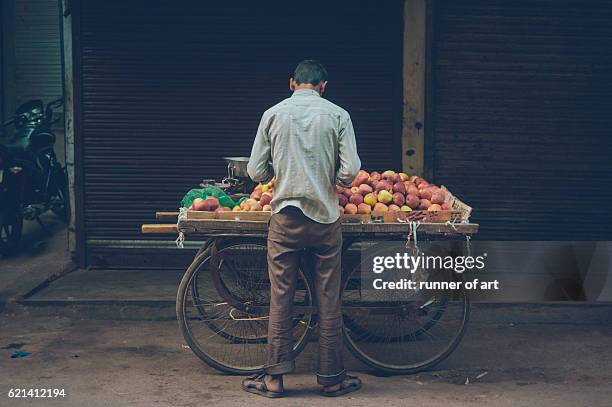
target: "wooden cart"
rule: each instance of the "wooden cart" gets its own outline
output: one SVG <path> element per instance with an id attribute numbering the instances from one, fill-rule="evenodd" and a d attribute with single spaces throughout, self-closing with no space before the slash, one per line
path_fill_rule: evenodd
<path id="1" fill-rule="evenodd" d="M 266 240 L 269 214 L 197 213 L 182 213 L 177 224 L 154 224 L 142 226 L 142 233 L 180 234 L 181 238 L 202 240 L 202 245 L 179 285 L 176 308 L 180 328 L 192 351 L 207 364 L 221 371 L 232 374 L 250 374 L 261 370 L 265 361 L 266 349 L 267 318 L 269 305 L 269 282 L 267 273 Z M 469 314 L 469 301 L 465 290 L 417 290 L 387 297 L 362 289 L 360 268 L 351 257 L 359 247 L 383 240 L 415 240 L 415 230 L 419 241 L 434 239 L 455 239 L 461 251 L 469 248 L 469 236 L 478 232 L 478 225 L 473 223 L 389 222 L 369 222 L 362 215 L 342 217 L 343 245 L 343 269 L 342 285 L 343 335 L 348 349 L 360 360 L 372 368 L 390 373 L 413 373 L 430 368 L 448 356 L 456 347 L 464 334 Z M 298 354 L 305 346 L 311 333 L 317 326 L 316 294 L 313 288 L 312 269 L 306 255 L 299 274 L 293 309 L 294 352 Z M 165 221 L 176 219 L 177 213 L 157 213 L 158 220 Z M 457 273 L 442 273 L 442 278 L 455 281 L 462 278 Z"/>

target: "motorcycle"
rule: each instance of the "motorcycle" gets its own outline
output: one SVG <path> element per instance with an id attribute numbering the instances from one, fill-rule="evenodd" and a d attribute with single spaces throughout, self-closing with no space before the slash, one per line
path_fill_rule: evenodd
<path id="1" fill-rule="evenodd" d="M 41 100 L 31 100 L 20 106 L 12 117 L 1 125 L 4 128 L 10 125 L 15 125 L 15 133 L 7 145 L 0 145 L 0 254 L 9 255 L 16 252 L 20 244 L 24 220 L 36 220 L 43 230 L 49 234 L 39 216 L 50 209 L 67 224 L 69 220 L 68 180 L 66 170 L 57 160 L 54 148 L 56 137 L 51 128 L 59 119 L 53 120 L 53 111 L 63 104 L 63 99 L 56 99 L 45 106 Z"/>

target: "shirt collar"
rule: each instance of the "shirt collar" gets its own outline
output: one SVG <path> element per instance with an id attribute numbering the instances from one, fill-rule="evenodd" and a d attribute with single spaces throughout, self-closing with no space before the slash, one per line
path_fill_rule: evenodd
<path id="1" fill-rule="evenodd" d="M 294 91 L 292 96 L 302 96 L 313 95 L 320 96 L 319 93 L 314 90 L 310 89 L 299 89 Z"/>

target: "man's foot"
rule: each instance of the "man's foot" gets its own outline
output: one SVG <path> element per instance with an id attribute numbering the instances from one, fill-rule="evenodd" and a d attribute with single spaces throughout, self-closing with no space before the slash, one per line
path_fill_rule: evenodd
<path id="1" fill-rule="evenodd" d="M 242 381 L 242 387 L 245 391 L 270 398 L 276 398 L 283 397 L 284 393 L 282 375 L 274 376 L 261 374 L 248 377 Z"/>
<path id="2" fill-rule="evenodd" d="M 282 392 L 284 391 L 283 380 L 283 376 L 281 375 L 268 375 L 267 373 L 264 377 L 264 383 L 265 383 L 268 390 L 275 392 Z"/>
<path id="3" fill-rule="evenodd" d="M 322 395 L 329 397 L 335 397 L 347 394 L 356 391 L 360 389 L 362 384 L 361 380 L 357 377 L 347 375 L 344 380 L 340 383 L 330 386 L 324 386 L 322 391 Z"/>

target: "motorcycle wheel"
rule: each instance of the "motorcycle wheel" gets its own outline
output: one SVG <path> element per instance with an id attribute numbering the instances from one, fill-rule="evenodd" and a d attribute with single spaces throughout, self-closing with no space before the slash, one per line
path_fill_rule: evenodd
<path id="1" fill-rule="evenodd" d="M 0 254 L 8 257 L 17 253 L 21 240 L 23 225 L 23 218 L 20 213 L 0 213 Z"/>
<path id="2" fill-rule="evenodd" d="M 56 187 L 56 193 L 51 198 L 52 202 L 50 208 L 55 215 L 66 224 L 68 224 L 70 220 L 70 204 L 68 188 L 68 180 L 67 173 L 65 168 L 61 168 L 57 173 L 55 177 Z"/>

